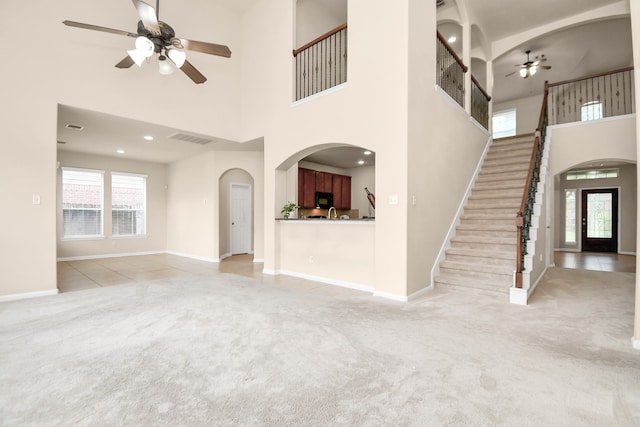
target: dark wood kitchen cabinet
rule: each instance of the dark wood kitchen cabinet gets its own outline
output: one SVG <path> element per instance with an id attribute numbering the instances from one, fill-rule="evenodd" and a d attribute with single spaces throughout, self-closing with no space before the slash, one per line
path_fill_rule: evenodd
<path id="1" fill-rule="evenodd" d="M 332 193 L 334 198 L 334 206 L 338 209 L 346 210 L 351 208 L 351 177 L 327 172 L 316 171 L 302 168 L 298 168 L 298 204 L 303 208 L 315 208 L 315 192 L 322 192 Z"/>

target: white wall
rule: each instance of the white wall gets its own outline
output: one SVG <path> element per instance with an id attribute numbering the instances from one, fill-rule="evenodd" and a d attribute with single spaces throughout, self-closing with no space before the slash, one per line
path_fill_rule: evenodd
<path id="1" fill-rule="evenodd" d="M 152 252 L 161 252 L 166 250 L 166 202 L 167 166 L 162 164 L 64 151 L 58 151 L 58 160 L 61 166 L 57 174 L 57 258 L 82 257 Z M 64 240 L 62 226 L 62 167 L 71 167 L 101 170 L 105 171 L 104 178 L 104 238 L 95 240 Z M 111 172 L 123 172 L 147 175 L 146 232 L 146 237 L 113 238 L 111 234 Z"/>
<path id="2" fill-rule="evenodd" d="M 493 104 L 493 113 L 516 108 L 516 135 L 534 133 L 538 125 L 543 97 L 542 95 L 536 95 L 530 97 Z"/>

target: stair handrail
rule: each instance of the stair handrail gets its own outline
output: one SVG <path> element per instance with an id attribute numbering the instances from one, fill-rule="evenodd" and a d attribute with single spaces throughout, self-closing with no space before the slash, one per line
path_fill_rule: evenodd
<path id="1" fill-rule="evenodd" d="M 524 258 L 527 253 L 527 243 L 529 236 L 537 187 L 540 180 L 540 170 L 546 135 L 548 119 L 547 108 L 547 104 L 549 88 L 549 83 L 545 80 L 544 89 L 544 95 L 537 129 L 536 130 L 534 144 L 530 161 L 528 173 L 519 210 L 516 216 L 517 238 L 517 246 L 515 284 L 515 288 L 522 288 L 523 284 Z"/>
<path id="2" fill-rule="evenodd" d="M 300 53 L 317 44 L 327 39 L 343 30 L 347 28 L 347 24 L 346 22 L 342 24 L 322 35 L 300 47 L 292 51 L 294 58 Z"/>

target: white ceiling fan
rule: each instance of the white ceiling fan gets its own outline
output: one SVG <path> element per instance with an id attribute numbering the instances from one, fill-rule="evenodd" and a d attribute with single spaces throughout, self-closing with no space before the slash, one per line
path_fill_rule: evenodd
<path id="1" fill-rule="evenodd" d="M 522 64 L 518 64 L 514 66 L 520 67 L 520 70 L 515 71 L 506 75 L 505 77 L 508 77 L 518 72 L 521 77 L 525 79 L 536 74 L 540 70 L 547 70 L 551 69 L 551 66 L 539 65 L 547 60 L 544 54 L 536 57 L 533 62 L 530 58 L 531 50 L 526 50 L 527 60 Z"/>

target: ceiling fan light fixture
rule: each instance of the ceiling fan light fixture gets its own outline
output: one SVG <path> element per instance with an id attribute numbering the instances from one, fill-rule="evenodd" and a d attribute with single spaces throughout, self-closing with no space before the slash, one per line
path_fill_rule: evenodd
<path id="1" fill-rule="evenodd" d="M 528 75 L 528 70 L 525 68 L 521 68 L 519 72 L 519 73 L 522 78 L 526 78 Z"/>
<path id="2" fill-rule="evenodd" d="M 530 67 L 529 72 L 531 76 L 535 75 L 538 69 L 536 65 L 532 65 L 534 66 Z"/>
<path id="3" fill-rule="evenodd" d="M 151 40 L 143 36 L 141 36 L 136 38 L 135 44 L 136 50 L 140 51 L 146 57 L 151 57 L 154 53 L 155 49 L 155 45 Z"/>
<path id="4" fill-rule="evenodd" d="M 128 50 L 127 52 L 128 54 L 139 68 L 147 57 L 144 53 L 136 49 L 132 49 L 134 50 Z"/>
<path id="5" fill-rule="evenodd" d="M 171 74 L 175 71 L 175 67 L 172 65 L 171 61 L 168 61 L 166 56 L 162 55 L 161 54 L 158 58 L 159 69 L 159 73 L 163 75 L 169 75 Z"/>
<path id="6" fill-rule="evenodd" d="M 186 58 L 186 52 L 175 49 L 166 49 L 167 55 L 176 66 L 176 67 L 180 68 L 184 65 Z"/>

